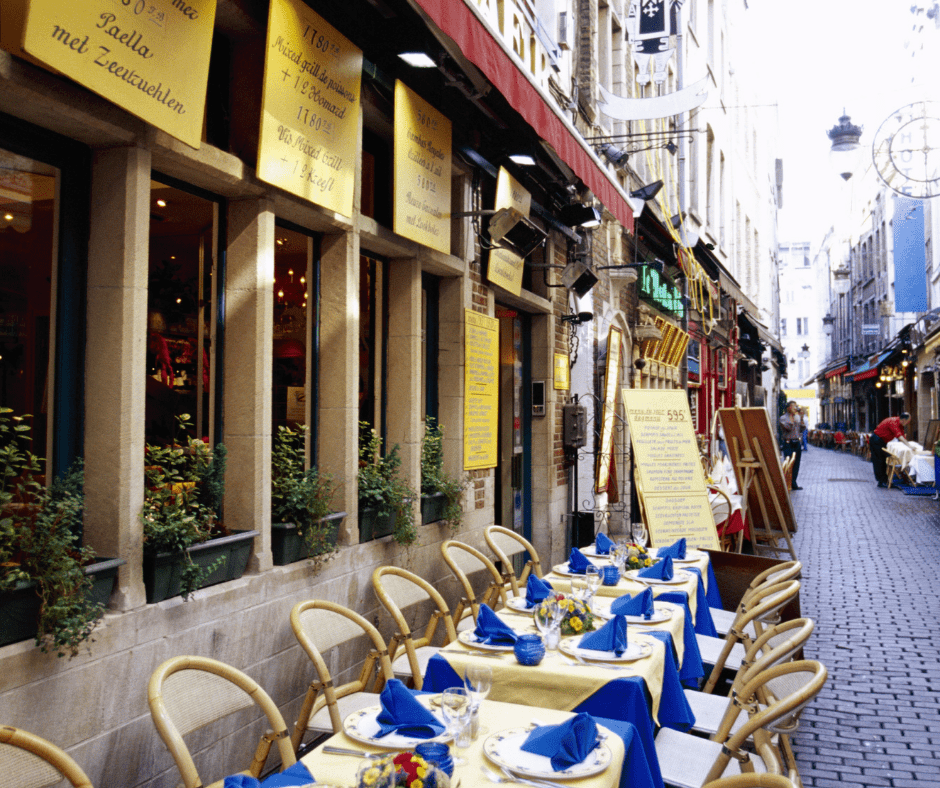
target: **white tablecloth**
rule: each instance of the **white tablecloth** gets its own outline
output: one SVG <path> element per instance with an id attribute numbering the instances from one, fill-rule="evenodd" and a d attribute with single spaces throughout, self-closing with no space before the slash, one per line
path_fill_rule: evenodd
<path id="1" fill-rule="evenodd" d="M 894 439 L 886 445 L 886 451 L 898 458 L 902 469 L 907 470 L 915 453 L 923 451 L 923 447 L 919 444 L 915 442 L 910 442 L 910 446 L 914 447 L 913 449 L 902 443 L 898 439 Z"/>
<path id="2" fill-rule="evenodd" d="M 917 482 L 921 484 L 931 484 L 935 482 L 935 474 L 934 457 L 932 453 L 915 454 L 910 463 L 910 474 L 915 477 Z"/>

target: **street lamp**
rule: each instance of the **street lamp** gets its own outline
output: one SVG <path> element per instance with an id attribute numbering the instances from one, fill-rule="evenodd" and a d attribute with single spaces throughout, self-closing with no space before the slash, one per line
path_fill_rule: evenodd
<path id="1" fill-rule="evenodd" d="M 824 334 L 828 337 L 832 335 L 835 321 L 835 317 L 831 313 L 827 313 L 823 318 L 823 328 Z"/>
<path id="2" fill-rule="evenodd" d="M 826 133 L 832 142 L 830 153 L 830 162 L 837 174 L 847 182 L 859 166 L 862 149 L 859 142 L 862 133 L 863 127 L 851 123 L 851 118 L 843 111 L 843 115 L 839 118 L 839 122 Z"/>
<path id="3" fill-rule="evenodd" d="M 810 350 L 808 344 L 804 344 L 801 349 L 800 354 L 801 358 L 805 359 L 809 358 L 810 354 Z"/>

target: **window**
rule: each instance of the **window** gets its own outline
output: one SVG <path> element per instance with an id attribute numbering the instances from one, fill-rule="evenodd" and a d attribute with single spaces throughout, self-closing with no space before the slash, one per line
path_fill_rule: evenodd
<path id="1" fill-rule="evenodd" d="M 787 322 L 786 318 L 780 318 L 780 332 L 781 336 L 786 336 L 787 332 Z"/>
<path id="2" fill-rule="evenodd" d="M 387 365 L 388 266 L 384 261 L 363 255 L 360 259 L 360 330 L 359 353 L 359 420 L 368 423 L 384 440 L 385 430 L 384 417 L 385 409 Z"/>

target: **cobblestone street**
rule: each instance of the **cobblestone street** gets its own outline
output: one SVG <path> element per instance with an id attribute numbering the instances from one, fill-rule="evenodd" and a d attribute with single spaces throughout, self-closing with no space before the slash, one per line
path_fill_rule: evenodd
<path id="1" fill-rule="evenodd" d="M 797 552 L 804 565 L 801 604 L 803 614 L 816 620 L 816 628 L 805 650 L 806 656 L 823 662 L 829 668 L 829 681 L 817 700 L 806 710 L 794 747 L 806 788 L 877 786 L 940 788 L 940 639 L 937 634 L 940 605 L 937 560 L 940 556 L 940 504 L 930 496 L 915 496 L 876 487 L 871 464 L 854 456 L 812 446 L 803 455 L 799 483 L 805 489 L 791 493 L 799 529 L 796 538 Z"/>

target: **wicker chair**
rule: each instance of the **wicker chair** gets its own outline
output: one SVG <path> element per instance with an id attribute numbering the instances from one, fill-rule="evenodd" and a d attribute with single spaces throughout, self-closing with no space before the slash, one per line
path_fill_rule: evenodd
<path id="1" fill-rule="evenodd" d="M 539 556 L 533 545 L 521 535 L 511 530 L 501 526 L 491 525 L 484 528 L 484 538 L 487 544 L 498 560 L 502 564 L 504 583 L 508 583 L 513 596 L 519 596 L 531 573 L 541 579 L 542 571 Z M 529 557 L 517 577 L 512 567 L 512 560 L 515 555 L 527 552 Z"/>
<path id="2" fill-rule="evenodd" d="M 781 775 L 754 772 L 741 774 L 717 779 L 705 784 L 704 788 L 796 788 L 791 780 Z"/>
<path id="3" fill-rule="evenodd" d="M 456 639 L 457 635 L 448 605 L 438 591 L 422 578 L 406 570 L 396 567 L 386 566 L 377 568 L 372 574 L 372 582 L 377 598 L 389 614 L 398 630 L 389 643 L 393 672 L 396 677 L 411 681 L 415 689 L 421 689 L 428 661 L 440 648 L 432 646 L 439 622 L 444 624 L 444 646 Z M 417 605 L 425 605 L 432 604 L 433 609 L 422 636 L 415 639 L 402 609 Z"/>
<path id="4" fill-rule="evenodd" d="M 276 742 L 283 768 L 293 765 L 296 759 L 283 717 L 267 693 L 251 678 L 235 668 L 213 659 L 195 656 L 178 656 L 165 661 L 151 675 L 148 688 L 148 701 L 152 718 L 159 734 L 173 757 L 182 776 L 184 788 L 202 788 L 203 784 L 183 736 L 234 713 L 257 706 L 263 712 L 271 729 L 262 736 L 249 768 L 241 773 L 256 777 L 260 776 L 272 744 Z M 222 788 L 223 778 L 206 788 Z"/>
<path id="5" fill-rule="evenodd" d="M 722 489 L 716 486 L 709 486 L 709 492 L 718 495 L 711 503 L 711 509 L 722 551 L 741 553 L 743 545 L 744 529 L 732 534 L 725 533 L 730 524 L 733 511 L 733 506 L 727 493 Z"/>
<path id="6" fill-rule="evenodd" d="M 321 733 L 341 733 L 343 719 L 354 711 L 378 703 L 378 695 L 387 680 L 394 676 L 385 642 L 378 630 L 368 621 L 356 612 L 337 604 L 323 600 L 310 600 L 296 604 L 290 614 L 291 627 L 298 641 L 312 662 L 317 675 L 308 688 L 291 740 L 295 752 L 299 750 L 306 730 Z M 336 647 L 364 637 L 368 637 L 372 647 L 364 661 L 358 678 L 336 687 L 323 654 Z"/>
<path id="7" fill-rule="evenodd" d="M 761 587 L 772 585 L 800 577 L 802 570 L 802 564 L 798 561 L 787 561 L 763 571 L 754 578 L 743 594 L 736 610 L 730 611 L 718 608 L 709 608 L 716 629 L 720 635 L 727 635 L 737 616 L 746 611 L 747 605 L 756 590 Z M 752 625 L 750 634 L 754 634 Z"/>
<path id="8" fill-rule="evenodd" d="M 92 783 L 75 761 L 59 747 L 36 735 L 11 726 L 0 725 L 0 770 L 5 784 L 19 788 L 42 788 L 59 784 L 64 777 L 75 788 L 92 788 Z"/>
<path id="9" fill-rule="evenodd" d="M 470 612 L 474 623 L 476 620 L 480 604 L 484 603 L 495 610 L 506 606 L 506 592 L 502 575 L 490 559 L 474 547 L 455 540 L 448 540 L 441 545 L 441 555 L 463 590 L 463 595 L 454 612 L 454 621 L 460 623 Z M 481 571 L 488 575 L 489 582 L 478 601 L 468 575 Z"/>
<path id="10" fill-rule="evenodd" d="M 821 690 L 827 678 L 826 668 L 817 661 L 801 660 L 778 665 L 763 671 L 742 688 L 742 697 L 755 697 L 762 688 L 775 687 L 774 698 L 767 707 L 755 713 L 731 736 L 724 742 L 713 741 L 663 727 L 656 736 L 655 745 L 665 784 L 682 788 L 699 788 L 718 778 L 746 772 L 768 772 L 781 775 L 786 768 L 792 781 L 795 773 L 774 742 L 774 734 L 789 732 L 793 719 Z M 756 754 L 745 750 L 745 743 L 751 738 Z"/>

